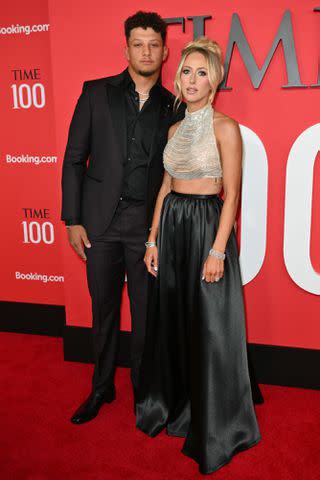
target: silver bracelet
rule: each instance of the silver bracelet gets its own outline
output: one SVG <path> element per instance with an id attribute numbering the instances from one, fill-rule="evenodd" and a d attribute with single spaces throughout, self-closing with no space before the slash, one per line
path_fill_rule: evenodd
<path id="1" fill-rule="evenodd" d="M 225 253 L 222 253 L 216 250 L 212 249 L 210 249 L 209 254 L 209 255 L 217 258 L 221 260 L 224 260 L 226 256 Z"/>
<path id="2" fill-rule="evenodd" d="M 145 242 L 145 244 L 146 248 L 153 247 L 157 246 L 156 245 L 156 242 L 150 242 L 149 241 Z"/>

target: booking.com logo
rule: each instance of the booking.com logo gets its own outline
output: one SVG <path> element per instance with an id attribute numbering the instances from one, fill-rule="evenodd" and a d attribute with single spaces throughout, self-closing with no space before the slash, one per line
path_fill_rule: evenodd
<path id="1" fill-rule="evenodd" d="M 25 25 L 21 25 L 19 24 L 13 25 L 6 27 L 0 27 L 0 34 L 3 35 L 21 34 L 30 35 L 30 33 L 42 32 L 46 32 L 49 30 L 50 24 L 43 24 Z"/>
<path id="2" fill-rule="evenodd" d="M 18 280 L 35 281 L 39 281 L 44 283 L 53 282 L 64 282 L 64 276 L 60 275 L 52 275 L 33 273 L 34 272 L 27 273 L 15 272 L 15 278 Z"/>
<path id="3" fill-rule="evenodd" d="M 33 164 L 39 166 L 37 165 L 44 164 L 56 164 L 57 162 L 58 157 L 57 156 L 45 155 L 40 156 L 38 155 L 33 155 L 25 154 L 15 155 L 7 154 L 6 153 L 5 158 L 7 164 L 19 164 L 17 165 L 26 164 Z"/>

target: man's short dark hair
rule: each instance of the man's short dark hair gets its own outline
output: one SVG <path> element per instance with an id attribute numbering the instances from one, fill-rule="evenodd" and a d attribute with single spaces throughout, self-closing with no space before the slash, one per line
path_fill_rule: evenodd
<path id="1" fill-rule="evenodd" d="M 160 33 L 164 44 L 165 44 L 166 38 L 167 26 L 166 22 L 162 19 L 160 15 L 154 12 L 150 12 L 138 11 L 133 15 L 127 18 L 124 24 L 126 40 L 128 44 L 128 42 L 130 35 L 132 29 L 137 28 L 144 28 L 142 29 L 152 28 L 155 32 Z"/>

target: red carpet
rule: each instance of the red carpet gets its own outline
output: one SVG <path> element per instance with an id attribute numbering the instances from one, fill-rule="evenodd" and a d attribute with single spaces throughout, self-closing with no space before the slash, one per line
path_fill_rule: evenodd
<path id="1" fill-rule="evenodd" d="M 38 336 L 0 333 L 0 373 L 1 377 L 0 416 L 1 420 L 0 441 L 0 480 L 115 480 L 119 479 L 160 480 L 206 478 L 199 474 L 195 463 L 180 453 L 183 440 L 169 437 L 164 433 L 155 439 L 151 439 L 135 429 L 128 369 L 119 369 L 116 382 L 118 399 L 112 405 L 103 407 L 98 417 L 90 423 L 80 426 L 73 426 L 69 421 L 70 414 L 88 394 L 92 365 L 63 362 L 62 340 Z M 259 445 L 235 457 L 231 463 L 211 476 L 217 480 L 320 480 L 320 391 L 315 391 L 262 385 L 265 404 L 256 408 L 263 439 Z"/>

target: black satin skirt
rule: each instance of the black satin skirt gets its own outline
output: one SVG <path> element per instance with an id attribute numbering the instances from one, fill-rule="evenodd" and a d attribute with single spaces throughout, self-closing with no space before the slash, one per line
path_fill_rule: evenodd
<path id="1" fill-rule="evenodd" d="M 197 461 L 201 473 L 211 473 L 228 463 L 235 454 L 256 444 L 261 439 L 253 403 L 248 366 L 242 286 L 235 233 L 231 234 L 227 245 L 224 276 L 219 282 L 208 283 L 202 279 L 202 270 L 217 231 L 223 202 L 218 195 L 194 195 L 171 192 L 165 197 L 162 209 L 158 238 L 159 268 L 149 309 L 145 347 L 140 374 L 140 384 L 137 396 L 137 427 L 150 436 L 155 436 L 166 427 L 168 434 L 185 437 L 182 452 Z"/>

